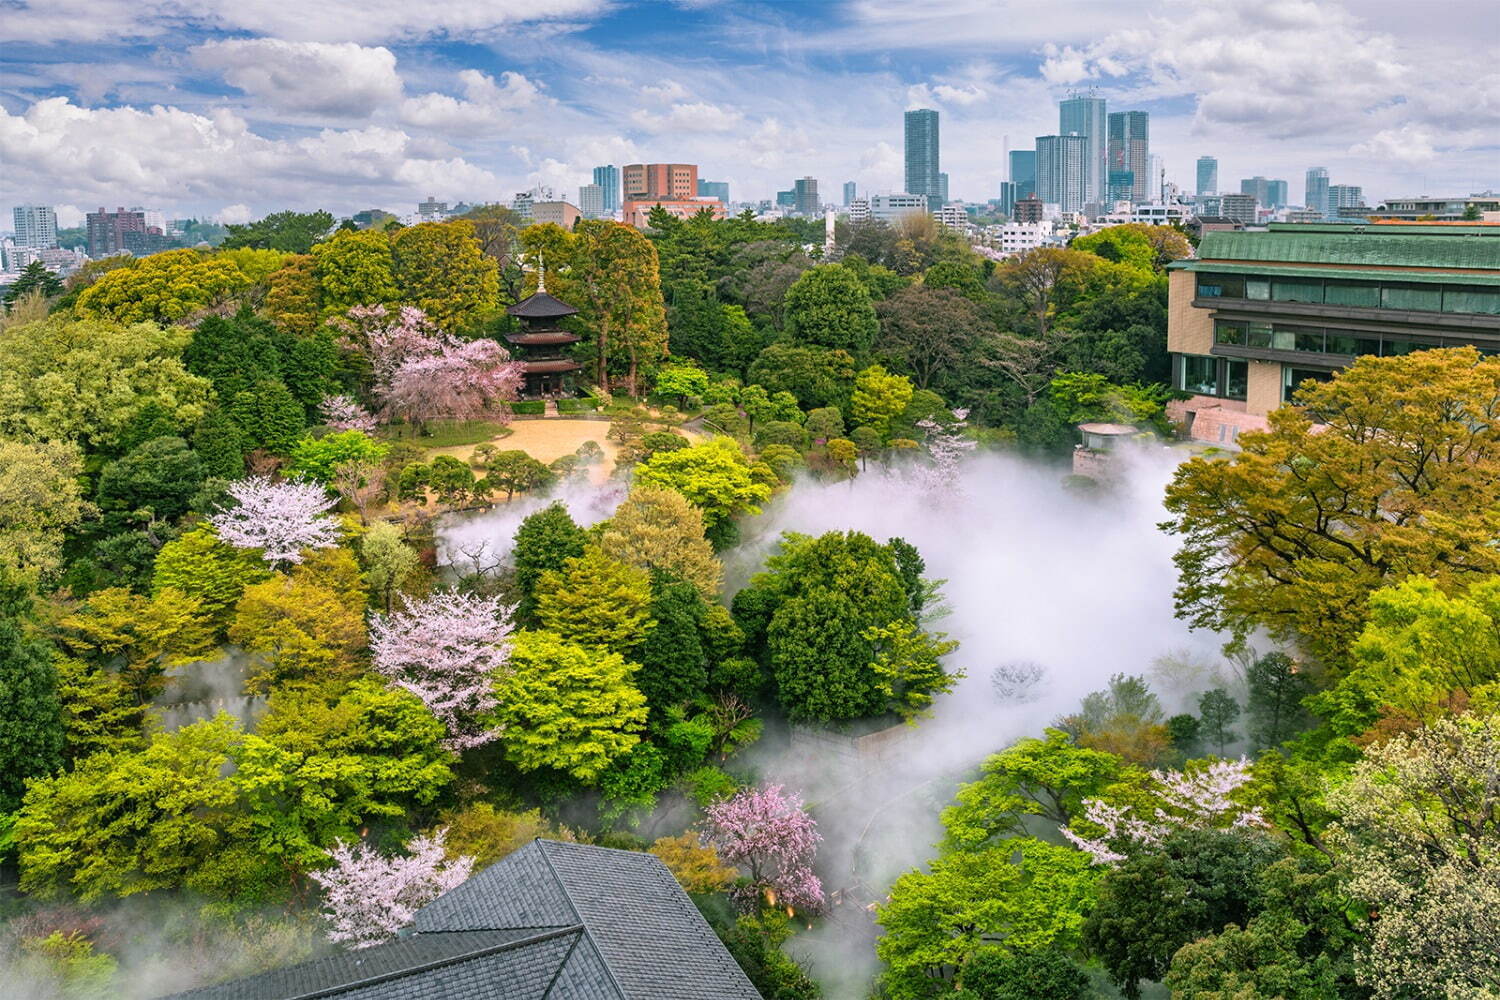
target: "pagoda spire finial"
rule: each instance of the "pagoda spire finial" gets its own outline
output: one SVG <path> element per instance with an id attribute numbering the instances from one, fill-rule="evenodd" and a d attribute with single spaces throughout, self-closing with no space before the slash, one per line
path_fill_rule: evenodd
<path id="1" fill-rule="evenodd" d="M 539 250 L 537 267 L 538 273 L 538 280 L 537 293 L 545 293 L 545 267 L 543 254 Z"/>

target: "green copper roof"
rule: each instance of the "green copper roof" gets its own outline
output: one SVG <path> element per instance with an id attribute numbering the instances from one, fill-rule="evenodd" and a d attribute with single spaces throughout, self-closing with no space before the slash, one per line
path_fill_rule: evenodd
<path id="1" fill-rule="evenodd" d="M 1173 263 L 1188 265 L 1185 269 L 1200 273 L 1256 275 L 1266 277 L 1285 277 L 1339 279 L 1355 281 L 1378 281 L 1390 284 L 1411 282 L 1450 285 L 1465 285 L 1500 286 L 1500 270 L 1492 274 L 1459 274 L 1437 271 L 1402 271 L 1357 269 L 1345 267 L 1336 269 L 1309 266 L 1229 264 L 1212 261 L 1192 260 Z"/>
<path id="2" fill-rule="evenodd" d="M 1500 270 L 1500 237 L 1500 226 L 1493 236 L 1466 229 L 1463 234 L 1447 235 L 1412 234 L 1388 230 L 1359 233 L 1353 227 L 1343 228 L 1316 226 L 1304 231 L 1277 229 L 1265 232 L 1237 231 L 1213 231 L 1204 234 L 1191 270 L 1207 270 L 1213 260 L 1244 262 L 1259 261 L 1314 265 L 1330 264 Z"/>

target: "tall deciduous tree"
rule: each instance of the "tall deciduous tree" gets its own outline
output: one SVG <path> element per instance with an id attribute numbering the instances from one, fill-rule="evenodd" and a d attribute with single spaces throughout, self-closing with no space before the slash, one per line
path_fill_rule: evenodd
<path id="1" fill-rule="evenodd" d="M 334 227 L 334 218 L 328 211 L 299 212 L 289 210 L 270 214 L 252 223 L 227 225 L 228 234 L 219 247 L 225 250 L 240 248 L 268 249 L 297 254 L 307 254 L 314 244 L 327 235 Z"/>
<path id="2" fill-rule="evenodd" d="M 705 524 L 710 531 L 737 513 L 759 513 L 758 504 L 770 498 L 770 488 L 752 478 L 749 463 L 737 445 L 728 438 L 716 438 L 707 442 L 668 452 L 658 452 L 636 469 L 635 480 L 639 484 L 676 490 L 702 511 Z"/>
<path id="3" fill-rule="evenodd" d="M 421 309 L 442 329 L 452 331 L 468 329 L 476 325 L 485 311 L 497 307 L 499 286 L 497 262 L 483 253 L 472 223 L 456 220 L 442 223 L 424 223 L 398 230 L 391 240 L 393 252 L 393 272 L 402 300 Z"/>
<path id="4" fill-rule="evenodd" d="M 399 300 L 400 294 L 394 273 L 394 257 L 389 236 L 382 232 L 341 230 L 328 239 L 311 247 L 324 313 L 329 316 L 340 316 L 352 307 L 393 304 Z"/>
<path id="5" fill-rule="evenodd" d="M 712 600 L 717 593 L 722 575 L 722 567 L 704 533 L 704 514 L 675 489 L 641 485 L 634 488 L 606 523 L 599 538 L 599 546 L 605 554 L 618 561 L 653 571 L 667 571 L 691 583 L 705 599 Z"/>
<path id="6" fill-rule="evenodd" d="M 28 579 L 59 570 L 65 533 L 79 524 L 94 508 L 83 499 L 81 483 L 82 461 L 77 447 L 64 441 L 33 444 L 0 440 L 0 573 L 13 573 Z"/>
<path id="7" fill-rule="evenodd" d="M 851 270 L 839 264 L 825 264 L 804 272 L 786 292 L 784 307 L 786 330 L 798 344 L 845 350 L 857 357 L 862 357 L 873 345 L 879 325 L 867 288 Z"/>
<path id="8" fill-rule="evenodd" d="M 1369 594 L 1390 582 L 1414 575 L 1429 575 L 1445 592 L 1500 569 L 1500 550 L 1490 544 L 1500 533 L 1500 360 L 1469 347 L 1424 351 L 1402 357 L 1360 359 L 1329 382 L 1300 388 L 1296 405 L 1272 413 L 1269 431 L 1242 436 L 1241 451 L 1228 460 L 1194 459 L 1180 467 L 1167 491 L 1168 531 L 1181 536 L 1177 612 L 1195 625 L 1224 629 L 1242 637 L 1258 626 L 1298 640 L 1325 661 L 1342 666 L 1367 619 Z"/>
<path id="9" fill-rule="evenodd" d="M 901 289 L 877 305 L 881 333 L 877 345 L 879 355 L 889 355 L 900 371 L 909 372 L 918 389 L 937 388 L 941 391 L 963 383 L 964 371 L 976 365 L 977 342 L 985 326 L 975 304 L 957 291 L 921 284 Z"/>
<path id="10" fill-rule="evenodd" d="M 20 806 L 27 779 L 47 777 L 61 767 L 64 735 L 52 647 L 29 633 L 25 617 L 31 604 L 24 589 L 0 574 L 0 814 L 12 813 Z"/>
<path id="11" fill-rule="evenodd" d="M 549 570 L 543 573 L 535 590 L 538 617 L 542 627 L 575 643 L 625 654 L 641 643 L 652 627 L 650 575 L 646 570 L 610 559 L 596 546 L 589 546 L 581 556 L 568 559 L 560 570 Z"/>
<path id="12" fill-rule="evenodd" d="M 851 415 L 856 424 L 870 428 L 880 435 L 882 441 L 890 437 L 891 422 L 903 413 L 911 399 L 914 390 L 911 381 L 904 376 L 890 374 L 882 365 L 872 365 L 858 374 L 851 400 Z"/>

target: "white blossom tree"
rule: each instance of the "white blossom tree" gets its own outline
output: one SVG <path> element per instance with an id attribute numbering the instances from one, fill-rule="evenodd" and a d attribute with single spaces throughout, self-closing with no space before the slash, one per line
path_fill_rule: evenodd
<path id="1" fill-rule="evenodd" d="M 915 475 L 918 486 L 927 492 L 943 496 L 953 496 L 959 489 L 958 468 L 965 456 L 976 448 L 977 443 L 964 434 L 969 409 L 954 409 L 951 421 L 941 422 L 930 418 L 919 421 L 916 426 L 922 431 L 928 459 L 917 465 Z"/>
<path id="2" fill-rule="evenodd" d="M 485 726 L 479 719 L 497 704 L 494 682 L 508 669 L 513 608 L 494 599 L 445 591 L 417 601 L 403 599 L 404 609 L 392 614 L 371 616 L 370 641 L 373 667 L 398 686 L 418 696 L 448 729 L 447 746 L 458 752 L 486 743 L 498 737 L 500 731 Z"/>
<path id="3" fill-rule="evenodd" d="M 334 547 L 337 543 L 338 523 L 326 514 L 336 503 L 320 485 L 300 480 L 273 482 L 268 477 L 256 476 L 230 484 L 227 491 L 236 502 L 232 507 L 220 508 L 208 518 L 222 541 L 235 547 L 260 550 L 264 560 L 273 566 L 302 562 L 304 550 Z"/>
<path id="4" fill-rule="evenodd" d="M 322 912 L 329 925 L 328 939 L 357 949 L 384 942 L 413 920 L 418 909 L 467 880 L 475 860 L 467 855 L 449 862 L 443 846 L 447 830 L 441 829 L 431 836 L 417 836 L 405 846 L 406 854 L 387 858 L 363 843 L 350 846 L 341 842 L 328 852 L 332 865 L 308 875 L 323 891 Z"/>
<path id="5" fill-rule="evenodd" d="M 373 415 L 349 395 L 326 396 L 320 403 L 319 412 L 326 426 L 339 431 L 357 430 L 368 433 L 375 430 L 377 423 Z"/>

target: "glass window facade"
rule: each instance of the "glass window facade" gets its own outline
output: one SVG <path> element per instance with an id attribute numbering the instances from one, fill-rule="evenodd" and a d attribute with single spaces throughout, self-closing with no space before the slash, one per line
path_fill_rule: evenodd
<path id="1" fill-rule="evenodd" d="M 1309 379 L 1322 382 L 1331 380 L 1334 373 L 1326 370 L 1297 368 L 1292 366 L 1283 366 L 1283 402 L 1291 401 L 1294 394 L 1303 382 Z"/>
<path id="2" fill-rule="evenodd" d="M 1472 342 L 1463 336 L 1441 337 L 1435 334 L 1431 342 L 1412 341 L 1408 336 L 1298 325 L 1257 323 L 1222 319 L 1215 321 L 1214 340 L 1217 345 L 1282 351 L 1354 356 L 1370 355 L 1383 356 L 1400 356 L 1420 350 L 1443 346 L 1460 346 Z"/>
<path id="3" fill-rule="evenodd" d="M 1324 279 L 1259 277 L 1202 272 L 1197 274 L 1197 295 L 1201 298 L 1231 299 L 1336 305 L 1346 307 L 1469 314 L 1500 315 L 1500 288 L 1455 284 L 1422 284 Z"/>
<path id="4" fill-rule="evenodd" d="M 1248 379 L 1248 362 L 1244 360 L 1200 355 L 1178 355 L 1178 368 L 1174 387 L 1193 394 L 1241 400 L 1246 398 Z"/>

